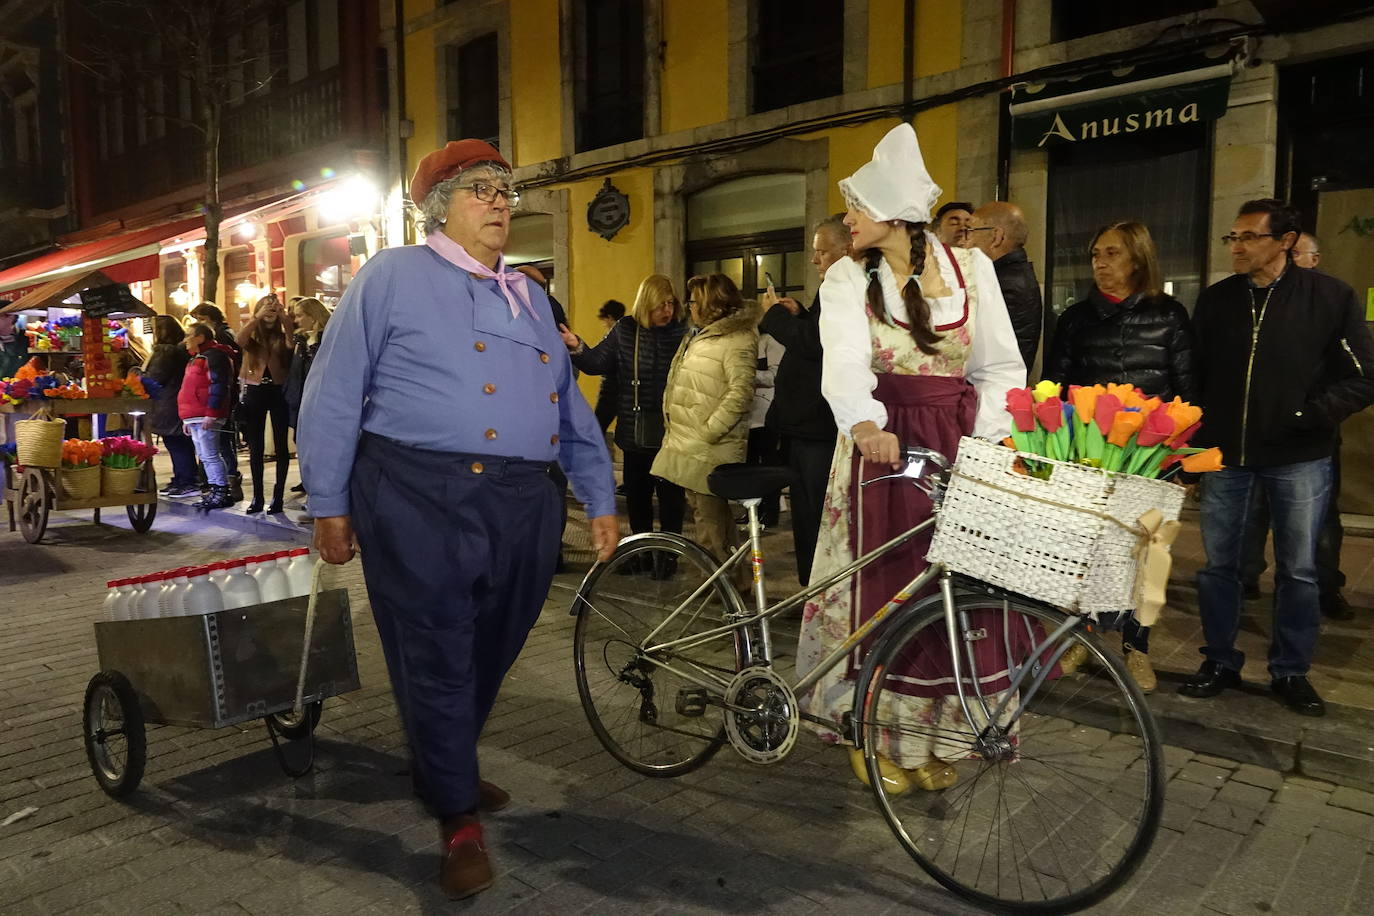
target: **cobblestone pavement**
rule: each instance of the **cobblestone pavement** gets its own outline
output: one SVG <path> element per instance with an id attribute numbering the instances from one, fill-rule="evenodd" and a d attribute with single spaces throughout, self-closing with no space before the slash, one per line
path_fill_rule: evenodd
<path id="1" fill-rule="evenodd" d="M 804 738 L 788 761 L 768 769 L 753 767 L 726 750 L 704 769 L 677 780 L 646 780 L 620 768 L 593 739 L 577 701 L 570 664 L 571 621 L 565 610 L 577 577 L 563 575 L 507 684 L 482 742 L 484 774 L 512 791 L 514 804 L 486 821 L 499 880 L 471 903 L 449 904 L 436 890 L 437 834 L 411 796 L 402 743 L 356 564 L 336 576 L 351 592 L 363 690 L 326 702 L 316 772 L 295 782 L 281 775 L 260 725 L 216 731 L 152 727 L 147 772 L 142 788 L 125 803 L 107 799 L 92 779 L 80 740 L 80 706 L 86 682 L 97 671 L 92 630 L 106 578 L 266 550 L 271 541 L 181 518 L 164 518 L 147 537 L 57 516 L 46 544 L 29 547 L 16 535 L 0 532 L 0 820 L 29 807 L 37 811 L 0 830 L 0 912 L 8 914 L 101 913 L 554 913 L 971 913 L 921 875 L 899 850 L 841 755 Z M 1170 748 L 1167 810 L 1159 840 L 1138 876 L 1099 910 L 1114 913 L 1330 914 L 1366 912 L 1374 893 L 1374 795 Z"/>

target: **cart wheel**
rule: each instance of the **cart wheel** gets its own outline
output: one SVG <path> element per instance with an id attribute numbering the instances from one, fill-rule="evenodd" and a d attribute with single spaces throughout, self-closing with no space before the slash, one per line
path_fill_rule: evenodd
<path id="1" fill-rule="evenodd" d="M 123 797 L 136 789 L 144 773 L 146 760 L 146 734 L 143 713 L 136 694 L 127 678 L 117 671 L 107 670 L 95 675 L 89 682 L 85 697 L 83 717 L 85 747 L 92 772 L 102 789 L 112 797 Z"/>
<path id="2" fill-rule="evenodd" d="M 286 738 L 293 740 L 304 737 L 309 733 L 313 733 L 322 716 L 322 701 L 306 704 L 301 715 L 297 716 L 290 711 L 268 715 L 276 732 Z"/>
<path id="3" fill-rule="evenodd" d="M 26 468 L 19 485 L 18 516 L 20 530 L 27 543 L 38 543 L 45 535 L 53 493 L 47 477 L 40 468 Z"/>
<path id="4" fill-rule="evenodd" d="M 150 530 L 157 513 L 157 503 L 152 503 L 128 505 L 126 511 L 133 530 L 141 534 Z"/>

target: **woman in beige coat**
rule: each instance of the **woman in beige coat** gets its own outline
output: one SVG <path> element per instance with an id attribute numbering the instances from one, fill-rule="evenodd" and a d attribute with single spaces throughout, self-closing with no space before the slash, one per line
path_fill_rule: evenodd
<path id="1" fill-rule="evenodd" d="M 747 448 L 749 415 L 754 395 L 759 312 L 757 303 L 744 301 L 733 281 L 723 274 L 694 277 L 688 281 L 688 304 L 693 321 L 701 330 L 684 338 L 670 368 L 663 402 L 666 428 L 662 446 L 653 464 L 652 473 L 685 488 L 697 519 L 698 542 L 723 561 L 738 544 L 738 534 L 726 500 L 711 494 L 706 478 L 717 465 L 744 461 Z"/>

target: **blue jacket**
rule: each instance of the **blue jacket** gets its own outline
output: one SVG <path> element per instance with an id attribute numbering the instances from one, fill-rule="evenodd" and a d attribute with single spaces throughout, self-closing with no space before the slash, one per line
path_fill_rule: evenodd
<path id="1" fill-rule="evenodd" d="M 414 447 L 450 453 L 492 455 L 560 463 L 591 517 L 614 514 L 614 487 L 610 458 L 593 412 L 574 382 L 567 352 L 558 332 L 547 296 L 535 284 L 526 285 L 540 321 L 523 311 L 514 318 L 495 281 L 478 278 L 451 264 L 424 244 L 387 249 L 370 259 L 352 280 L 332 318 L 306 381 L 298 428 L 298 455 L 315 517 L 349 515 L 349 483 L 359 432 L 370 432 Z"/>

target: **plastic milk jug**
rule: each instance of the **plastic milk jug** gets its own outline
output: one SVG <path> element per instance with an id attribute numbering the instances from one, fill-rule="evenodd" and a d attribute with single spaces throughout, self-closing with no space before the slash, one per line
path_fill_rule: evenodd
<path id="1" fill-rule="evenodd" d="M 309 594 L 315 562 L 309 548 L 301 547 L 288 552 L 287 573 L 290 584 L 290 590 L 293 597 L 305 596 Z"/>
<path id="2" fill-rule="evenodd" d="M 193 567 L 188 570 L 188 584 L 184 592 L 184 613 L 188 615 L 200 615 L 217 612 L 223 609 L 223 602 L 219 586 L 211 578 L 211 573 L 219 571 L 214 568 L 220 564 L 209 566 Z"/>
<path id="3" fill-rule="evenodd" d="M 258 582 L 246 572 L 247 559 L 239 559 L 226 563 L 226 576 L 222 581 L 220 587 L 224 609 L 228 610 L 262 603 L 262 598 Z"/>
<path id="4" fill-rule="evenodd" d="M 189 583 L 187 575 L 190 567 L 183 567 L 165 574 L 167 578 L 160 596 L 160 609 L 162 616 L 180 616 L 184 614 L 184 600 L 185 590 Z"/>
<path id="5" fill-rule="evenodd" d="M 262 602 L 282 600 L 290 597 L 290 586 L 284 571 L 276 566 L 276 554 L 265 554 L 250 559 L 253 564 L 252 575 L 258 582 Z"/>

